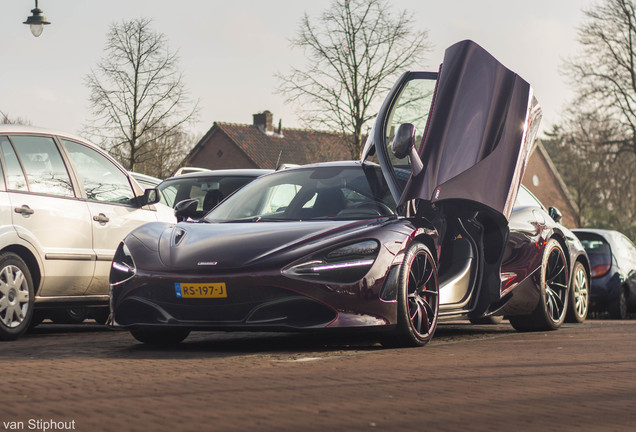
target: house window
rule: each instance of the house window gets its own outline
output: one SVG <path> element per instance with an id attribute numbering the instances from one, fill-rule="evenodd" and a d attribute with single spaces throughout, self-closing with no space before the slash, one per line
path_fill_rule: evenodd
<path id="1" fill-rule="evenodd" d="M 217 153 L 217 155 L 219 158 L 222 157 L 223 153 L 223 151 L 219 149 Z"/>

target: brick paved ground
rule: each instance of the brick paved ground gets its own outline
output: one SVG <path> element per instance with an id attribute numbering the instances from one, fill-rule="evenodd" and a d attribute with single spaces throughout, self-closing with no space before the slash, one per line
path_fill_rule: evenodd
<path id="1" fill-rule="evenodd" d="M 508 326 L 441 326 L 433 342 L 421 349 L 383 349 L 369 342 L 347 345 L 353 339 L 300 335 L 196 334 L 175 349 L 152 349 L 136 343 L 126 332 L 105 331 L 96 326 L 65 327 L 48 326 L 20 340 L 1 344 L 0 363 L 4 382 L 0 394 L 0 431 L 9 430 L 10 422 L 24 422 L 23 430 L 43 430 L 29 427 L 29 420 L 73 421 L 77 431 L 374 431 L 412 430 L 423 431 L 636 431 L 636 322 L 589 321 L 582 325 L 568 325 L 556 332 L 516 333 Z"/>

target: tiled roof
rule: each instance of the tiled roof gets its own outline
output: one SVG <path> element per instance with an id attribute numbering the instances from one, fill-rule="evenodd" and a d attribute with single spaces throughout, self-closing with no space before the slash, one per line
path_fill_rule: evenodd
<path id="1" fill-rule="evenodd" d="M 260 168 L 275 168 L 282 163 L 302 164 L 332 160 L 351 160 L 351 155 L 340 134 L 299 129 L 282 129 L 282 133 L 266 133 L 257 126 L 239 124 L 216 122 L 213 127 L 224 134 L 231 140 Z M 197 146 L 203 142 L 209 134 L 207 134 Z"/>

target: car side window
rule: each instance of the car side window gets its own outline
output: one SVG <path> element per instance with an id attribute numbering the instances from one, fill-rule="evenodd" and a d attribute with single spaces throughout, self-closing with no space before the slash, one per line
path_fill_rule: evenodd
<path id="1" fill-rule="evenodd" d="M 6 170 L 6 174 L 7 190 L 28 191 L 26 180 L 23 171 L 13 147 L 7 137 L 2 136 L 0 139 L 0 149 L 2 150 L 4 162 Z"/>
<path id="2" fill-rule="evenodd" d="M 69 174 L 55 142 L 51 137 L 21 135 L 10 138 L 14 145 L 15 153 L 9 143 L 2 143 L 2 148 L 9 173 L 9 189 L 24 190 L 28 188 L 30 192 L 69 197 L 75 196 Z M 26 182 L 21 168 L 26 174 Z"/>
<path id="3" fill-rule="evenodd" d="M 127 175 L 121 171 L 118 167 L 105 157 L 98 152 L 86 146 L 73 141 L 66 140 L 62 140 L 77 171 L 88 199 L 92 201 L 104 202 L 130 205 L 134 202 L 135 196 Z"/>

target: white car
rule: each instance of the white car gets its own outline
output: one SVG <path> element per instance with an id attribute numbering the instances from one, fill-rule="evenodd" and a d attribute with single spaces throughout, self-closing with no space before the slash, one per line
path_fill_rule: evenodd
<path id="1" fill-rule="evenodd" d="M 175 222 L 173 209 L 158 203 L 160 193 L 155 189 L 143 190 L 124 168 L 98 147 L 76 136 L 49 130 L 17 125 L 0 125 L 0 340 L 17 339 L 27 330 L 36 312 L 41 320 L 41 311 L 65 310 L 87 306 L 97 307 L 102 316 L 108 312 L 108 279 L 111 262 L 118 244 L 131 230 L 145 223 L 154 221 Z"/>

